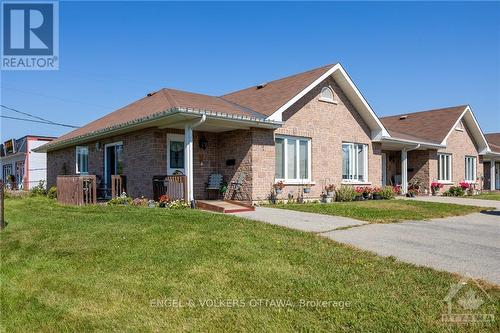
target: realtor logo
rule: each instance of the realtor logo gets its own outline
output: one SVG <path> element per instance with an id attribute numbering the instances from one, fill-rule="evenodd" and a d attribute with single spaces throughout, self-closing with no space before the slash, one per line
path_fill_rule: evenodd
<path id="1" fill-rule="evenodd" d="M 58 4 L 57 2 L 24 2 L 20 1 L 16 2 L 7 1 L 2 3 L 2 57 L 1 68 L 5 70 L 58 70 L 59 33 Z"/>

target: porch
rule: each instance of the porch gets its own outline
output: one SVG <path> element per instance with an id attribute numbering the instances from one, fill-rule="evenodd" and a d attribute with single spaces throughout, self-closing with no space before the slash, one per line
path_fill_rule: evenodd
<path id="1" fill-rule="evenodd" d="M 86 143 L 76 147 L 76 158 L 73 176 L 95 175 L 95 183 L 92 187 L 96 192 L 96 200 L 108 200 L 125 192 L 132 198 L 143 197 L 156 200 L 163 194 L 174 200 L 184 200 L 194 207 L 197 200 L 233 200 L 246 204 L 252 201 L 253 172 L 252 167 L 252 147 L 254 142 L 258 140 L 261 146 L 274 147 L 273 130 L 277 124 L 251 122 L 241 119 L 214 119 L 204 114 L 194 113 L 171 116 L 154 126 Z M 75 146 L 52 153 L 54 164 L 49 166 L 49 170 L 62 170 L 56 176 L 68 174 L 68 163 L 71 167 L 71 157 L 75 155 Z M 220 175 L 220 188 L 207 188 L 211 175 Z M 49 174 L 49 186 L 55 185 L 55 178 L 52 182 Z"/>

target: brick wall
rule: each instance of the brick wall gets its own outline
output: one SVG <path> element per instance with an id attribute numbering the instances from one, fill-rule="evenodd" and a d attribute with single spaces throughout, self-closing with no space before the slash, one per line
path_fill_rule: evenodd
<path id="1" fill-rule="evenodd" d="M 476 177 L 482 179 L 484 173 L 484 169 L 482 161 L 479 156 L 477 147 L 469 131 L 465 125 L 463 131 L 453 130 L 447 140 L 446 147 L 445 149 L 441 149 L 437 152 L 449 153 L 452 154 L 452 182 L 444 187 L 442 191 L 447 190 L 450 186 L 455 185 L 464 180 L 465 176 L 465 156 L 476 156 Z M 436 152 L 435 162 L 430 164 L 430 175 L 431 181 L 438 180 L 438 171 L 437 154 Z"/>
<path id="2" fill-rule="evenodd" d="M 312 188 L 311 193 L 303 195 L 307 198 L 315 198 L 319 197 L 325 185 L 331 183 L 340 185 L 342 180 L 342 142 L 350 142 L 367 144 L 369 149 L 368 158 L 368 181 L 373 185 L 379 186 L 381 182 L 381 147 L 379 143 L 372 143 L 370 130 L 359 114 L 332 78 L 328 78 L 307 94 L 290 108 L 283 113 L 284 126 L 274 133 L 279 134 L 311 138 L 312 169 L 311 173 L 312 179 L 315 184 Z M 263 176 L 261 187 L 258 192 L 254 191 L 255 195 L 259 198 L 265 194 L 266 188 L 269 195 L 271 189 L 269 185 L 274 179 L 270 174 L 270 170 L 264 171 L 272 166 L 274 168 L 274 158 L 269 157 L 274 149 L 266 149 L 266 154 L 259 163 L 253 164 Z M 333 89 L 338 104 L 329 103 L 319 100 L 320 90 L 327 85 Z M 286 198 L 290 192 L 296 197 L 300 186 L 290 185 L 284 189 L 281 197 Z"/>

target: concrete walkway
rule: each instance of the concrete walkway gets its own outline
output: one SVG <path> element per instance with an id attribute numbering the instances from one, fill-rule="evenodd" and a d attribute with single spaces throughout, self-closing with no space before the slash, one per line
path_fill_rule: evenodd
<path id="1" fill-rule="evenodd" d="M 232 214 L 239 216 L 272 224 L 309 232 L 320 233 L 330 231 L 339 228 L 351 226 L 356 226 L 366 224 L 366 222 L 344 217 L 319 214 L 295 211 L 283 209 L 262 207 L 256 207 L 255 211 L 251 212 L 243 212 Z"/>

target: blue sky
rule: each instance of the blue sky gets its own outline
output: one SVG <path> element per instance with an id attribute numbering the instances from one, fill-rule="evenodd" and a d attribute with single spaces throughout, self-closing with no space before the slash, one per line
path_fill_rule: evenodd
<path id="1" fill-rule="evenodd" d="M 470 103 L 484 132 L 500 132 L 500 3 L 428 3 L 338 3 L 260 3 L 62 2 L 60 6 L 60 71 L 2 72 L 1 85 L 2 104 L 64 123 L 82 125 L 162 87 L 166 87 L 217 95 L 335 62 L 341 62 L 377 114 L 381 116 Z M 61 135 L 69 130 L 64 128 L 2 119 L 1 140 L 28 134 Z M 2 110 L 2 114 L 15 116 L 13 112 Z"/>

